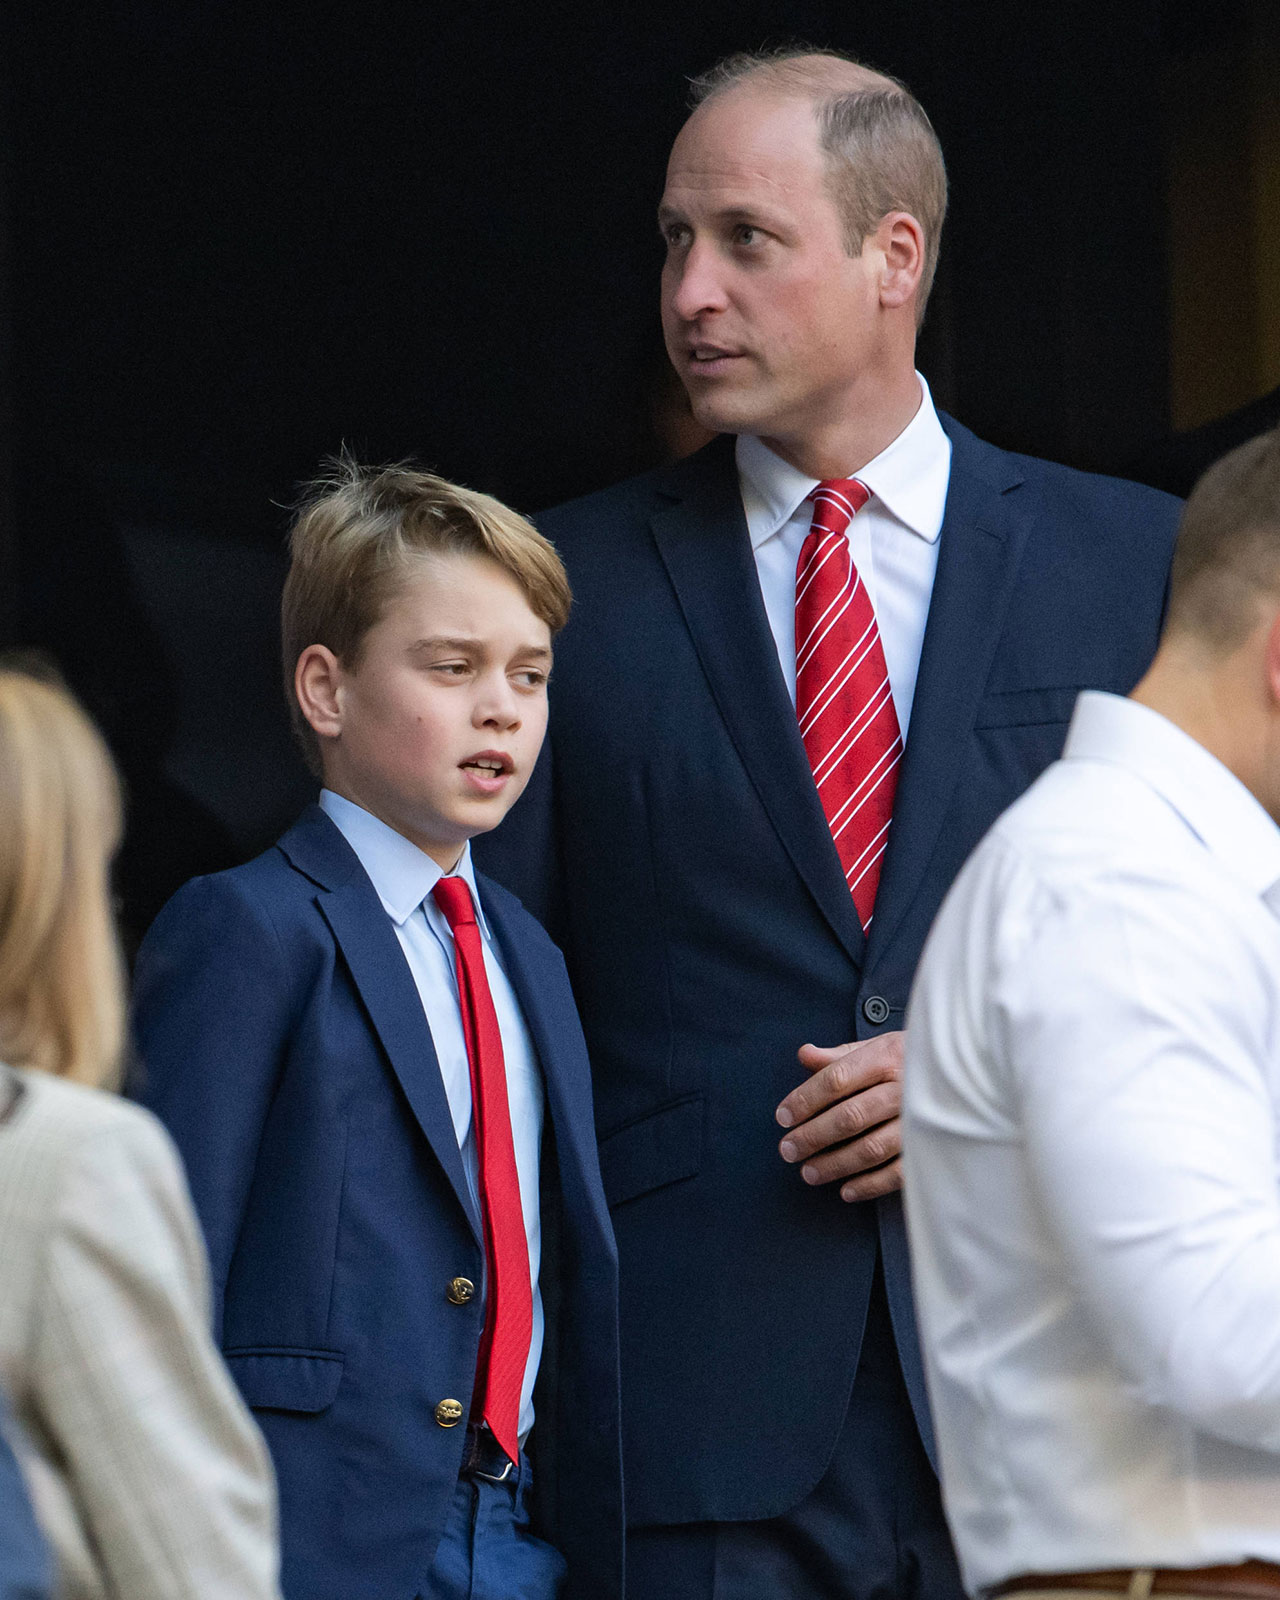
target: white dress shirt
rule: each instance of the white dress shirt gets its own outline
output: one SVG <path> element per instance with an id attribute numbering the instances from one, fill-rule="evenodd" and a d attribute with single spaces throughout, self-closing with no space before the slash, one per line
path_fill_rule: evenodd
<path id="1" fill-rule="evenodd" d="M 905 742 L 935 573 L 950 472 L 951 444 L 940 424 L 926 382 L 920 375 L 921 403 L 910 423 L 887 448 L 855 474 L 873 497 L 851 521 L 848 535 L 852 558 L 875 610 L 900 729 Z M 801 549 L 812 522 L 813 508 L 807 498 L 818 483 L 784 461 L 753 435 L 740 435 L 735 453 L 745 514 L 765 606 L 789 694 L 795 701 L 795 579 Z"/>
<path id="2" fill-rule="evenodd" d="M 421 999 L 438 1060 L 471 1196 L 480 1215 L 478 1153 L 473 1129 L 471 1079 L 456 980 L 453 939 L 446 918 L 430 896 L 443 871 L 429 856 L 365 809 L 326 789 L 318 801 L 358 856 L 392 922 Z M 532 1338 L 520 1405 L 519 1430 L 522 1441 L 533 1425 L 532 1395 L 543 1343 L 544 1317 L 539 1281 L 541 1247 L 539 1174 L 544 1095 L 539 1065 L 518 1001 L 502 968 L 477 887 L 468 843 L 454 872 L 468 883 L 476 908 L 487 974 L 501 1034 L 515 1156 L 527 1239 L 533 1292 Z"/>
<path id="3" fill-rule="evenodd" d="M 906 1197 L 921 1328 L 940 1450 L 945 1501 L 967 1584 L 979 1589 L 1019 1573 L 1280 1560 L 1280 831 L 1250 793 L 1200 745 L 1148 707 L 1092 691 L 1080 697 L 1063 757 L 999 820 L 959 876 L 931 932 L 909 1008 L 905 1078 Z"/>

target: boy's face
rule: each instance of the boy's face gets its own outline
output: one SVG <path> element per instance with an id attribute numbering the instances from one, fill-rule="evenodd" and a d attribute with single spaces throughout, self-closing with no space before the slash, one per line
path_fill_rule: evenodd
<path id="1" fill-rule="evenodd" d="M 380 619 L 369 631 L 354 670 L 329 655 L 331 726 L 312 723 L 320 737 L 326 785 L 379 817 L 450 871 L 468 838 L 495 827 L 524 790 L 545 735 L 551 644 L 549 627 L 533 613 L 515 580 L 493 561 L 478 555 L 419 555 Z"/>

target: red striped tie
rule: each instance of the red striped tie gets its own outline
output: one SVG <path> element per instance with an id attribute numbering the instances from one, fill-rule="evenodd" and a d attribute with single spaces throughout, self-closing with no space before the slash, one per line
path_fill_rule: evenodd
<path id="1" fill-rule="evenodd" d="M 869 929 L 891 819 L 902 741 L 872 602 L 853 562 L 847 537 L 848 524 L 871 496 L 864 484 L 851 479 L 823 481 L 813 490 L 814 516 L 798 561 L 796 583 L 796 709 L 803 741 L 838 853 L 863 929 Z"/>
<path id="2" fill-rule="evenodd" d="M 501 1035 L 485 969 L 482 942 L 467 881 L 450 875 L 439 880 L 432 893 L 453 934 L 461 1014 L 471 1075 L 487 1265 L 485 1318 L 479 1351 L 473 1412 L 479 1413 L 508 1457 L 515 1463 L 519 1450 L 518 1424 L 521 1395 L 532 1336 L 532 1291 L 527 1242 L 513 1142 Z"/>

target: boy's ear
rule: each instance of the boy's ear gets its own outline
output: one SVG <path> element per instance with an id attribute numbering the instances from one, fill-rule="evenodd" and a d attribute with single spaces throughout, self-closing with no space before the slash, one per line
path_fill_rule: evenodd
<path id="1" fill-rule="evenodd" d="M 342 731 L 341 665 L 335 654 L 324 645 L 312 644 L 302 651 L 295 666 L 294 687 L 297 700 L 304 717 L 317 736 L 323 739 L 337 737 Z"/>

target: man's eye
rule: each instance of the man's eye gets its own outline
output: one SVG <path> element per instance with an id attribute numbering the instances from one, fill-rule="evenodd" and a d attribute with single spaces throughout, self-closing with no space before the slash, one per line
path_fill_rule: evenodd
<path id="1" fill-rule="evenodd" d="M 463 676 L 469 669 L 467 662 L 452 661 L 450 662 L 437 662 L 432 664 L 432 670 L 437 673 L 448 676 Z"/>
<path id="2" fill-rule="evenodd" d="M 674 224 L 668 224 L 662 230 L 662 236 L 668 248 L 679 248 L 687 242 L 688 230 L 684 225 Z"/>
<path id="3" fill-rule="evenodd" d="M 751 225 L 742 224 L 736 230 L 737 242 L 747 246 L 752 246 L 759 242 L 762 236 L 759 230 Z"/>

